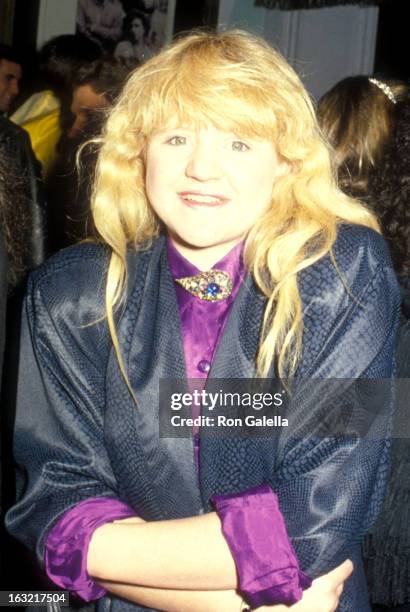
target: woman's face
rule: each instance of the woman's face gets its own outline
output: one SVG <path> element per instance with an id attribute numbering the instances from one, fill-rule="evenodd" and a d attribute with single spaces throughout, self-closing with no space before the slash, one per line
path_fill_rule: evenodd
<path id="1" fill-rule="evenodd" d="M 285 164 L 279 162 L 274 145 L 269 140 L 241 138 L 210 125 L 205 128 L 196 129 L 184 128 L 168 128 L 154 133 L 149 141 L 147 149 L 146 189 L 148 198 L 154 210 L 166 226 L 177 249 L 189 260 L 201 269 L 208 269 L 228 252 L 232 247 L 243 239 L 256 222 L 270 206 L 273 185 L 277 176 L 283 173 L 286 168 Z"/>
<path id="2" fill-rule="evenodd" d="M 143 25 L 141 20 L 137 17 L 132 21 L 130 30 L 133 37 L 135 41 L 137 41 L 141 40 L 144 36 L 144 30 Z"/>

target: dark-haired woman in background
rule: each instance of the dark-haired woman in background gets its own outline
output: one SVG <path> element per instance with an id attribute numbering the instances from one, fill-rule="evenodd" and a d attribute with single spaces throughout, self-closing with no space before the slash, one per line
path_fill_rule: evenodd
<path id="1" fill-rule="evenodd" d="M 368 195 L 370 174 L 379 163 L 385 147 L 394 129 L 395 117 L 395 103 L 405 95 L 407 88 L 405 84 L 396 80 L 380 80 L 366 76 L 353 76 L 341 80 L 318 101 L 318 118 L 322 130 L 334 149 L 334 160 L 338 173 L 339 185 L 347 193 L 366 200 Z"/>
<path id="2" fill-rule="evenodd" d="M 128 59 L 134 59 L 138 61 L 142 61 L 150 58 L 154 54 L 148 43 L 149 23 L 147 16 L 141 11 L 136 9 L 129 12 L 124 21 L 123 34 L 123 38 L 117 45 L 114 53 L 116 57 L 122 57 Z"/>
<path id="3" fill-rule="evenodd" d="M 410 375 L 410 123 L 410 99 L 406 97 L 407 87 L 404 83 L 361 76 L 347 78 L 335 85 L 319 102 L 319 115 L 322 129 L 334 147 L 340 185 L 347 193 L 355 195 L 368 203 L 377 214 L 383 233 L 387 240 L 402 293 L 402 320 L 397 351 L 397 375 L 399 379 L 408 379 Z M 405 397 L 407 392 L 405 381 L 399 380 L 395 435 L 391 451 L 390 475 L 384 503 L 377 522 L 364 541 L 363 552 L 371 597 L 375 612 L 390 610 L 408 612 L 410 608 L 410 453 Z"/>
<path id="4" fill-rule="evenodd" d="M 380 604 L 373 609 L 378 612 L 389 610 L 410 612 L 410 461 L 408 381 L 410 377 L 410 97 L 397 105 L 397 121 L 395 131 L 377 171 L 370 179 L 370 200 L 380 220 L 383 232 L 388 242 L 402 293 L 402 320 L 397 351 L 398 400 L 395 436 L 391 452 L 391 471 L 384 504 L 378 520 L 371 533 L 365 540 L 364 554 L 373 602 Z"/>

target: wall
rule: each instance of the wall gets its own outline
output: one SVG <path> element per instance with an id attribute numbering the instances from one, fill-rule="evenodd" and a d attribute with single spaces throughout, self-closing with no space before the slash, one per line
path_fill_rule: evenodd
<path id="1" fill-rule="evenodd" d="M 63 34 L 70 34 L 75 33 L 75 28 L 77 5 L 77 0 L 41 0 L 40 4 L 37 35 L 37 48 L 39 48 L 52 37 Z"/>
<path id="2" fill-rule="evenodd" d="M 350 75 L 373 73 L 378 17 L 378 7 L 340 6 L 329 8 L 292 11 L 271 10 L 253 6 L 253 0 L 221 0 L 218 22 L 220 28 L 228 26 L 240 27 L 257 33 L 263 36 L 282 52 L 299 73 L 307 88 L 314 97 L 318 98 L 340 79 Z"/>
<path id="3" fill-rule="evenodd" d="M 321 95 L 340 79 L 350 75 L 373 73 L 378 17 L 378 7 L 340 6 L 329 8 L 294 11 L 271 10 L 254 6 L 254 0 L 219 0 L 218 28 L 237 26 L 263 36 L 279 49 L 292 64 L 301 76 L 310 93 L 317 98 Z M 40 6 L 37 39 L 37 48 L 50 38 L 59 34 L 74 33 L 77 4 L 77 0 L 40 0 Z"/>
<path id="4" fill-rule="evenodd" d="M 267 9 L 260 7 L 255 7 L 253 0 L 220 0 L 219 4 L 218 27 L 221 29 L 234 26 L 260 35 L 264 35 L 264 31 Z"/>
<path id="5" fill-rule="evenodd" d="M 71 34 L 75 33 L 76 27 L 76 16 L 78 0 L 40 0 L 40 5 L 37 36 L 37 48 L 39 48 L 52 37 L 63 34 Z M 166 39 L 171 41 L 172 35 L 173 20 L 169 19 L 167 24 Z M 168 0 L 168 12 L 173 15 L 175 11 L 175 5 L 177 0 Z"/>

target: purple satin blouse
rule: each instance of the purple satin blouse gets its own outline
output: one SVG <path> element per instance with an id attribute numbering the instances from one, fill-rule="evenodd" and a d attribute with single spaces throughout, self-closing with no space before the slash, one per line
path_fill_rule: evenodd
<path id="1" fill-rule="evenodd" d="M 266 484 L 238 495 L 214 497 L 213 502 L 222 523 L 222 530 L 232 553 L 238 570 L 240 589 L 248 603 L 253 607 L 274 603 L 295 603 L 302 597 L 302 588 L 307 588 L 312 581 L 299 570 L 298 562 L 286 532 L 286 528 L 278 506 L 277 498 Z M 61 587 L 74 592 L 87 602 L 101 597 L 107 592 L 92 580 L 85 569 L 89 543 L 95 529 L 105 523 L 130 516 L 135 516 L 135 511 L 119 500 L 108 498 L 95 498 L 81 502 L 64 514 L 49 532 L 45 547 L 45 565 L 48 576 Z M 195 380 L 195 389 L 202 379 L 204 384 L 212 365 L 212 361 L 231 306 L 237 294 L 245 274 L 242 256 L 243 244 L 239 243 L 213 268 L 227 271 L 233 282 L 233 290 L 228 298 L 219 302 L 207 302 L 193 296 L 175 282 L 177 302 L 180 316 L 187 377 Z M 199 274 L 199 270 L 178 252 L 172 242 L 168 239 L 167 252 L 171 273 L 174 279 Z M 199 470 L 199 432 L 194 431 L 194 448 L 197 465 Z"/>
<path id="2" fill-rule="evenodd" d="M 231 294 L 227 299 L 216 302 L 210 302 L 194 297 L 179 284 L 175 283 L 176 294 L 180 318 L 187 378 L 191 392 L 202 389 L 208 376 L 216 349 L 228 317 L 229 312 L 245 275 L 242 257 L 243 243 L 239 243 L 221 260 L 212 268 L 227 272 L 231 277 L 233 285 Z M 168 260 L 171 273 L 174 279 L 197 275 L 201 271 L 181 255 L 169 239 L 167 245 Z M 199 472 L 199 428 L 194 426 L 194 451 L 196 464 Z M 200 413 L 200 406 L 194 405 L 192 409 L 192 418 L 198 417 Z"/>
<path id="3" fill-rule="evenodd" d="M 175 282 L 176 294 L 180 317 L 187 377 L 189 379 L 206 379 L 222 332 L 228 317 L 230 309 L 239 289 L 245 273 L 242 257 L 243 243 L 239 243 L 226 256 L 213 266 L 213 268 L 227 272 L 231 277 L 233 284 L 231 295 L 227 298 L 218 302 L 210 302 L 194 297 L 179 284 Z M 176 249 L 169 239 L 167 245 L 167 251 L 170 270 L 174 279 L 197 275 L 201 271 L 183 257 Z"/>

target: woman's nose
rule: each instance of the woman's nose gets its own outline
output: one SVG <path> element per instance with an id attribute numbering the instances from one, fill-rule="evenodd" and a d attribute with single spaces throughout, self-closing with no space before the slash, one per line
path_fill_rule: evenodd
<path id="1" fill-rule="evenodd" d="M 222 171 L 221 162 L 218 153 L 215 152 L 215 148 L 200 144 L 196 145 L 191 154 L 186 167 L 186 174 L 189 178 L 193 178 L 199 181 L 207 181 L 216 179 L 221 177 Z"/>

